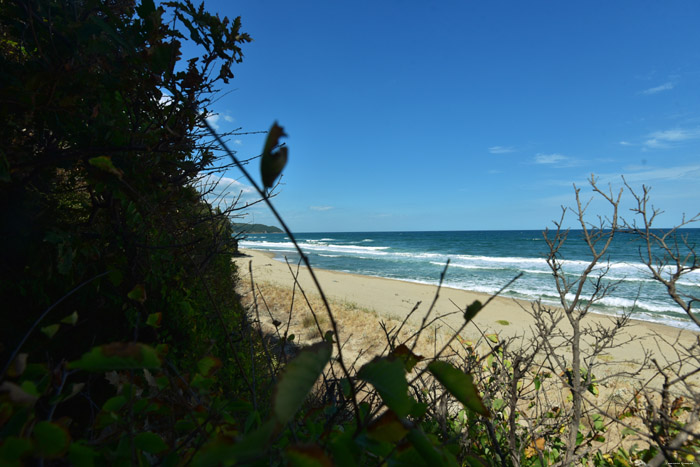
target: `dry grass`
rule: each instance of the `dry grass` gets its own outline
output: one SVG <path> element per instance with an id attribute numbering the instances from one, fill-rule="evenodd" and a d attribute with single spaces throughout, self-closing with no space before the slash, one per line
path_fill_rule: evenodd
<path id="1" fill-rule="evenodd" d="M 298 290 L 268 282 L 257 282 L 255 301 L 249 287 L 238 291 L 243 304 L 248 307 L 251 316 L 255 319 L 255 302 L 263 332 L 270 335 L 295 335 L 294 342 L 299 346 L 306 346 L 319 341 L 332 328 L 319 295 L 307 292 L 308 303 Z M 339 329 L 345 360 L 351 364 L 355 371 L 376 356 L 385 354 L 387 349 L 387 331 L 390 335 L 401 326 L 401 318 L 397 316 L 383 317 L 374 310 L 361 307 L 351 302 L 330 300 L 330 304 Z M 615 379 L 599 386 L 600 393 L 592 402 L 594 413 L 600 411 L 615 419 L 628 409 L 634 397 L 635 389 L 632 381 Z M 452 335 L 452 330 L 439 324 L 434 324 L 423 331 L 414 349 L 416 354 L 432 359 Z M 487 356 L 493 345 L 484 340 L 474 343 L 458 336 L 444 356 L 458 362 L 473 354 Z M 570 403 L 566 398 L 567 391 L 559 378 L 554 377 L 541 383 L 546 394 L 544 399 L 560 407 L 566 407 Z M 622 425 L 613 424 L 607 427 L 605 446 L 611 448 L 620 444 L 628 448 L 632 443 L 647 444 L 639 436 L 631 436 L 623 440 L 621 435 Z M 399 334 L 397 342 L 414 342 L 411 338 L 417 330 L 416 325 L 407 322 Z M 636 429 L 642 429 L 639 419 L 626 419 L 626 424 Z M 527 414 L 531 406 L 530 401 L 521 400 L 523 414 Z M 611 355 L 604 354 L 598 357 L 604 362 L 610 363 Z M 512 324 L 504 321 L 495 321 L 502 326 Z M 591 423 L 585 416 L 583 421 L 586 425 Z"/>
<path id="2" fill-rule="evenodd" d="M 264 333 L 294 335 L 296 344 L 302 346 L 318 342 L 326 332 L 332 329 L 319 295 L 307 292 L 308 304 L 297 288 L 293 293 L 293 289 L 268 282 L 257 282 L 256 287 L 256 300 L 261 324 Z M 339 328 L 339 333 L 342 340 L 345 359 L 349 362 L 354 362 L 357 368 L 374 357 L 383 353 L 387 346 L 387 337 L 379 323 L 384 323 L 385 327 L 390 333 L 401 325 L 400 317 L 381 317 L 376 311 L 361 307 L 351 302 L 330 300 L 330 305 Z M 421 334 L 415 349 L 416 353 L 427 356 L 433 355 L 434 349 L 442 344 L 449 337 L 440 327 L 432 327 Z M 248 286 L 248 290 L 239 290 L 244 306 L 249 308 L 251 314 L 255 315 L 253 295 Z M 399 334 L 399 341 L 410 338 L 416 331 L 416 327 L 407 323 Z"/>

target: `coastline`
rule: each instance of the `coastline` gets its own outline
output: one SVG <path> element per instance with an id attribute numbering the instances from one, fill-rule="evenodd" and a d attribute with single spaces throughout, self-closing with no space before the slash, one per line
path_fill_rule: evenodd
<path id="1" fill-rule="evenodd" d="M 361 309 L 372 311 L 379 317 L 401 320 L 420 302 L 409 323 L 417 326 L 435 298 L 437 286 L 392 279 L 314 268 L 317 278 L 329 300 L 347 303 Z M 617 365 L 628 365 L 641 362 L 645 351 L 650 353 L 661 363 L 674 361 L 676 346 L 690 347 L 700 339 L 700 333 L 653 322 L 631 319 L 629 324 L 620 334 L 619 340 L 630 340 L 625 344 L 610 350 L 610 360 Z M 531 310 L 532 303 L 512 298 L 495 297 L 460 334 L 464 339 L 477 340 L 484 333 L 495 333 L 504 338 L 526 339 L 533 334 L 534 319 L 524 310 Z M 291 288 L 294 280 L 287 264 L 274 260 L 274 253 L 255 250 L 241 249 L 243 255 L 234 259 L 239 265 L 239 274 L 245 283 L 249 281 L 248 263 L 252 262 L 254 280 Z M 463 322 L 463 316 L 459 309 L 463 309 L 477 299 L 484 303 L 490 298 L 489 294 L 445 287 L 441 287 L 431 316 L 446 315 L 441 322 L 446 331 L 459 328 Z M 585 325 L 611 327 L 616 317 L 591 312 L 584 320 Z M 309 273 L 302 265 L 299 275 L 299 283 L 309 295 L 316 292 Z M 565 332 L 571 328 L 565 318 L 560 324 Z"/>

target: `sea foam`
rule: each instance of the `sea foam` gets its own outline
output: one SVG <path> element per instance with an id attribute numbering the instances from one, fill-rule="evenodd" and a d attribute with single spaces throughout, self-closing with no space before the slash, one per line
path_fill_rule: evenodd
<path id="1" fill-rule="evenodd" d="M 504 231 L 500 232 L 404 232 L 301 234 L 297 236 L 301 248 L 315 266 L 368 275 L 436 285 L 446 262 L 450 261 L 445 286 L 492 294 L 498 291 L 518 274 L 524 274 L 504 292 L 505 296 L 528 300 L 540 300 L 551 305 L 559 305 L 559 299 L 551 268 L 542 252 L 547 248 L 542 243 L 538 232 L 531 231 L 517 232 Z M 589 275 L 589 282 L 604 274 L 602 284 L 613 286 L 609 295 L 592 305 L 595 311 L 616 314 L 632 310 L 634 317 L 684 327 L 688 323 L 679 307 L 669 299 L 666 292 L 639 258 L 637 246 L 629 242 L 613 244 L 610 261 L 601 261 Z M 590 256 L 587 246 L 573 230 L 565 247 L 561 252 L 562 258 L 558 263 L 566 281 L 576 281 L 589 264 Z M 295 256 L 294 246 L 287 237 L 259 236 L 251 235 L 239 243 L 241 247 L 270 251 L 279 256 Z M 679 291 L 697 295 L 700 284 L 700 271 L 694 271 L 678 281 Z M 666 265 L 662 270 L 662 276 L 668 277 L 673 269 Z M 588 282 L 584 288 L 584 296 L 594 290 Z M 700 229 L 692 232 L 696 242 L 700 241 Z"/>

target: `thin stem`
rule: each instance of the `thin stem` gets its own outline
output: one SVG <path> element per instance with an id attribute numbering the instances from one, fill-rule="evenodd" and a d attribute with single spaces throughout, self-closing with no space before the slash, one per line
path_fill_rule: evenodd
<path id="1" fill-rule="evenodd" d="M 241 164 L 238 159 L 218 134 L 213 129 L 204 118 L 202 122 L 210 133 L 232 160 L 245 177 L 262 197 L 269 208 L 294 246 L 308 270 L 314 284 L 317 289 L 326 310 L 334 332 L 336 347 L 338 351 L 338 361 L 348 381 L 351 381 L 351 376 L 344 362 L 337 323 L 334 317 L 327 299 L 312 267 L 307 257 L 301 249 L 294 236 L 268 197 L 249 173 Z M 350 384 L 350 388 L 357 425 L 357 430 L 360 429 L 361 421 L 357 397 L 354 386 Z"/>

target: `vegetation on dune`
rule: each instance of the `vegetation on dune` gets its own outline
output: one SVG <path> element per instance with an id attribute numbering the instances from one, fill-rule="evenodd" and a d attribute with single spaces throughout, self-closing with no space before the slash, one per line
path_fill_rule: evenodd
<path id="1" fill-rule="evenodd" d="M 145 465 L 548 465 L 694 462 L 699 444 L 697 422 L 700 399 L 694 377 L 700 367 L 698 347 L 680 348 L 664 362 L 652 361 L 660 388 L 637 387 L 612 405 L 595 400 L 606 378 L 595 376 L 628 320 L 625 315 L 609 329 L 586 327 L 588 305 L 606 294 L 605 268 L 599 269 L 610 237 L 623 230 L 647 241 L 647 265 L 692 319 L 696 298 L 684 296 L 674 288 L 680 278 L 699 267 L 693 246 L 651 228 L 656 211 L 647 209 L 647 189 L 636 197 L 641 224 L 626 224 L 617 217 L 619 199 L 592 186 L 612 207 L 611 224 L 589 225 L 577 190 L 577 215 L 592 251 L 591 267 L 575 279 L 563 274 L 558 252 L 568 233 L 559 225 L 547 237 L 550 264 L 562 299 L 562 311 L 533 305 L 537 334 L 529 341 L 516 342 L 485 331 L 478 342 L 467 341 L 459 334 L 488 303 L 475 302 L 458 311 L 464 318 L 461 327 L 439 337 L 431 305 L 415 327 L 404 321 L 380 321 L 371 359 L 347 342 L 346 327 L 319 288 L 316 296 L 296 283 L 277 305 L 266 287 L 256 283 L 250 268 L 246 282 L 233 263 L 239 226 L 230 220 L 243 206 L 214 208 L 204 200 L 214 183 L 208 176 L 228 167 L 215 157 L 214 144 L 226 147 L 219 135 L 208 133 L 205 118 L 216 86 L 232 78 L 232 66 L 242 60 L 241 46 L 250 40 L 238 19 L 219 18 L 187 0 L 162 3 L 120 1 L 24 0 L 0 3 L 0 206 L 3 249 L 0 261 L 0 286 L 4 307 L 0 338 L 0 464 Z M 263 149 L 261 202 L 267 202 L 288 157 L 283 128 L 274 124 Z M 613 425 L 621 425 L 646 443 L 640 447 L 604 440 Z M 199 47 L 201 56 L 183 61 L 180 51 L 185 40 Z M 582 297 L 582 283 L 594 283 L 592 296 Z M 290 277 L 297 278 L 300 269 L 290 266 Z M 277 217 L 287 236 L 294 236 Z M 559 325 L 566 320 L 572 333 Z"/>
<path id="2" fill-rule="evenodd" d="M 283 231 L 277 227 L 254 223 L 253 224 L 239 223 L 234 223 L 231 224 L 235 230 L 244 233 L 252 234 L 267 233 L 282 233 Z"/>

